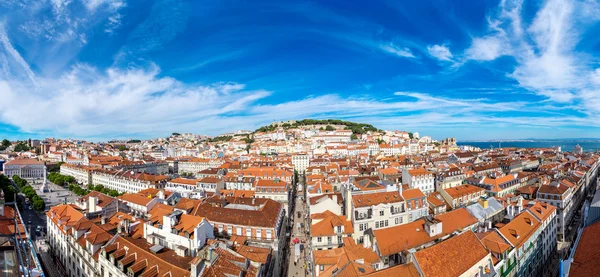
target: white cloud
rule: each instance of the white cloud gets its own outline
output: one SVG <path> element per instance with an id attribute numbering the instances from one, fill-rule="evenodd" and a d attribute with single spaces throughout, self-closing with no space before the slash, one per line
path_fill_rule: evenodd
<path id="1" fill-rule="evenodd" d="M 579 53 L 575 48 L 580 41 L 585 29 L 600 20 L 600 16 L 588 10 L 600 9 L 598 2 L 571 0 L 549 0 L 541 6 L 528 26 L 523 25 L 526 21 L 522 19 L 522 0 L 502 1 L 496 14 L 489 17 L 489 23 L 490 33 L 473 39 L 472 44 L 465 52 L 466 59 L 481 61 L 490 61 L 505 55 L 513 57 L 517 63 L 513 72 L 507 75 L 516 80 L 520 86 L 546 98 L 551 101 L 565 103 L 584 103 L 580 106 L 590 112 L 594 112 L 587 103 L 595 103 L 600 96 L 590 93 L 600 89 L 600 75 L 594 65 L 584 53 Z"/>
<path id="2" fill-rule="evenodd" d="M 415 58 L 415 57 L 409 48 L 405 47 L 401 47 L 391 42 L 390 43 L 384 44 L 380 44 L 379 47 L 382 50 L 388 53 L 401 57 L 411 58 Z"/>
<path id="3" fill-rule="evenodd" d="M 28 79 L 35 84 L 36 83 L 35 76 L 29 65 L 23 58 L 17 50 L 12 45 L 5 30 L 4 25 L 0 22 L 0 50 L 4 49 L 3 53 L 4 52 L 8 54 L 14 61 L 14 63 L 10 63 L 6 56 L 4 59 L 4 64 L 3 68 L 6 74 L 11 74 L 7 71 L 9 71 L 9 64 L 16 64 L 16 72 L 24 71 Z"/>
<path id="4" fill-rule="evenodd" d="M 505 54 L 506 49 L 507 45 L 500 36 L 489 36 L 481 38 L 474 38 L 471 46 L 466 52 L 468 58 L 479 61 L 488 61 L 493 60 Z"/>
<path id="5" fill-rule="evenodd" d="M 452 53 L 451 52 L 447 46 L 443 45 L 433 45 L 427 47 L 428 53 L 439 60 L 446 61 L 451 61 L 453 57 Z"/>
<path id="6" fill-rule="evenodd" d="M 35 89 L 21 82 L 13 82 L 0 78 L 0 97 L 3 101 L 3 108 L 0 112 L 0 121 L 17 127 L 24 132 L 45 133 L 60 136 L 94 137 L 98 138 L 144 136 L 160 136 L 173 131 L 179 131 L 214 134 L 255 127 L 272 121 L 312 117 L 323 118 L 329 117 L 346 118 L 396 117 L 398 112 L 407 113 L 443 113 L 445 119 L 432 124 L 444 125 L 449 121 L 462 121 L 465 113 L 485 113 L 491 110 L 499 114 L 526 108 L 527 104 L 523 102 L 505 102 L 495 103 L 482 99 L 447 99 L 416 92 L 398 92 L 394 94 L 410 98 L 382 101 L 367 97 L 343 97 L 334 93 L 292 101 L 285 101 L 274 104 L 257 104 L 261 99 L 271 96 L 271 92 L 263 90 L 247 90 L 243 84 L 231 83 L 220 83 L 202 86 L 185 84 L 169 77 L 161 77 L 159 68 L 155 65 L 142 68 L 130 68 L 126 70 L 114 68 L 102 71 L 86 64 L 79 64 L 59 79 L 38 78 L 39 85 Z"/>

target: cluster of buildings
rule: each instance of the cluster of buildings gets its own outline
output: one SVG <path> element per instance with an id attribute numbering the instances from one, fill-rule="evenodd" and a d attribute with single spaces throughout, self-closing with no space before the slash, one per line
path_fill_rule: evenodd
<path id="1" fill-rule="evenodd" d="M 439 141 L 402 131 L 388 131 L 353 133 L 342 125 L 286 127 L 279 125 L 268 132 L 241 132 L 214 139 L 186 134 L 136 142 L 115 142 L 99 144 L 73 140 L 44 140 L 42 153 L 32 158 L 48 163 L 61 162 L 60 173 L 74 177 L 81 185 L 101 185 L 124 194 L 115 198 L 94 191 L 73 203 L 52 207 L 47 213 L 50 244 L 60 259 L 65 275 L 71 276 L 276 276 L 287 263 L 288 231 L 291 218 L 292 191 L 305 191 L 309 217 L 309 272 L 314 276 L 536 276 L 558 268 L 550 266 L 562 251 L 576 246 L 584 201 L 596 191 L 600 154 L 577 149 L 571 152 L 563 152 L 556 148 L 544 149 L 503 148 L 491 150 L 457 146 L 453 137 Z M 20 158 L 7 163 L 9 172 L 16 172 Z M 36 169 L 23 164 L 21 171 L 31 168 L 33 175 Z"/>

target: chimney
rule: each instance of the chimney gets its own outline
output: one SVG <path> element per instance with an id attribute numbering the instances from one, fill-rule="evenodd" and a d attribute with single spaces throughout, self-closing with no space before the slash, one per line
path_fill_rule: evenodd
<path id="1" fill-rule="evenodd" d="M 346 196 L 344 200 L 345 209 L 345 213 L 346 217 L 350 219 L 352 216 L 352 200 L 351 187 L 352 186 L 348 185 L 345 192 Z"/>
<path id="2" fill-rule="evenodd" d="M 481 199 L 480 197 L 479 203 L 484 209 L 488 208 L 489 200 L 486 198 L 482 197 Z"/>
<path id="3" fill-rule="evenodd" d="M 97 211 L 97 198 L 93 196 L 90 196 L 88 199 L 88 209 L 90 213 L 92 213 Z"/>
<path id="4" fill-rule="evenodd" d="M 2 190 L 0 190 L 0 216 L 4 216 L 4 211 L 5 201 L 4 194 Z"/>

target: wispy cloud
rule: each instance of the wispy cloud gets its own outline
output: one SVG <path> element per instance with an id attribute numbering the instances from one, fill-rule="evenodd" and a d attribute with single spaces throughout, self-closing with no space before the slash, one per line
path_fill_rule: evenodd
<path id="1" fill-rule="evenodd" d="M 514 71 L 507 75 L 518 81 L 520 86 L 547 98 L 551 101 L 567 103 L 578 101 L 591 112 L 600 112 L 600 108 L 589 107 L 586 103 L 595 102 L 600 95 L 595 96 L 589 91 L 595 91 L 599 89 L 598 84 L 594 82 L 596 68 L 589 61 L 586 55 L 578 52 L 576 47 L 585 28 L 600 20 L 600 16 L 588 12 L 599 7 L 592 2 L 586 1 L 550 0 L 544 3 L 528 26 L 524 26 L 522 16 L 522 1 L 502 1 L 496 13 L 490 16 L 489 23 L 490 33 L 482 37 L 475 37 L 470 48 L 465 51 L 467 59 L 482 61 L 490 61 L 504 55 L 513 57 L 517 63 Z"/>
<path id="2" fill-rule="evenodd" d="M 4 72 L 9 74 L 9 65 L 13 64 L 17 66 L 17 72 L 24 71 L 27 77 L 33 84 L 37 84 L 35 76 L 29 65 L 23 58 L 18 51 L 14 48 L 9 39 L 4 27 L 4 23 L 0 23 L 0 46 L 1 44 L 0 50 L 4 49 L 5 50 L 0 52 L 5 52 L 10 56 L 5 59 L 11 58 L 15 63 L 11 63 L 7 60 L 5 60 L 4 65 Z M 5 78 L 9 78 L 13 76 L 5 76 Z"/>
<path id="3" fill-rule="evenodd" d="M 445 45 L 432 45 L 427 47 L 427 50 L 430 55 L 435 58 L 442 61 L 452 61 L 453 56 L 449 48 Z"/>
<path id="4" fill-rule="evenodd" d="M 395 55 L 399 57 L 411 58 L 415 58 L 415 57 L 410 49 L 406 47 L 403 47 L 399 46 L 392 42 L 388 42 L 390 43 L 384 43 L 379 45 L 379 48 L 387 53 Z"/>

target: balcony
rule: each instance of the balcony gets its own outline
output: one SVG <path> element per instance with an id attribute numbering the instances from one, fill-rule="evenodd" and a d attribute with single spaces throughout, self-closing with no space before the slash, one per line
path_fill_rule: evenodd
<path id="1" fill-rule="evenodd" d="M 361 220 L 372 219 L 372 213 L 370 210 L 369 212 L 365 214 L 366 213 L 361 213 L 355 212 L 354 220 Z"/>
<path id="2" fill-rule="evenodd" d="M 406 209 L 405 211 L 404 207 L 399 208 L 391 207 L 390 209 L 390 213 L 393 215 L 400 214 L 406 212 Z"/>

